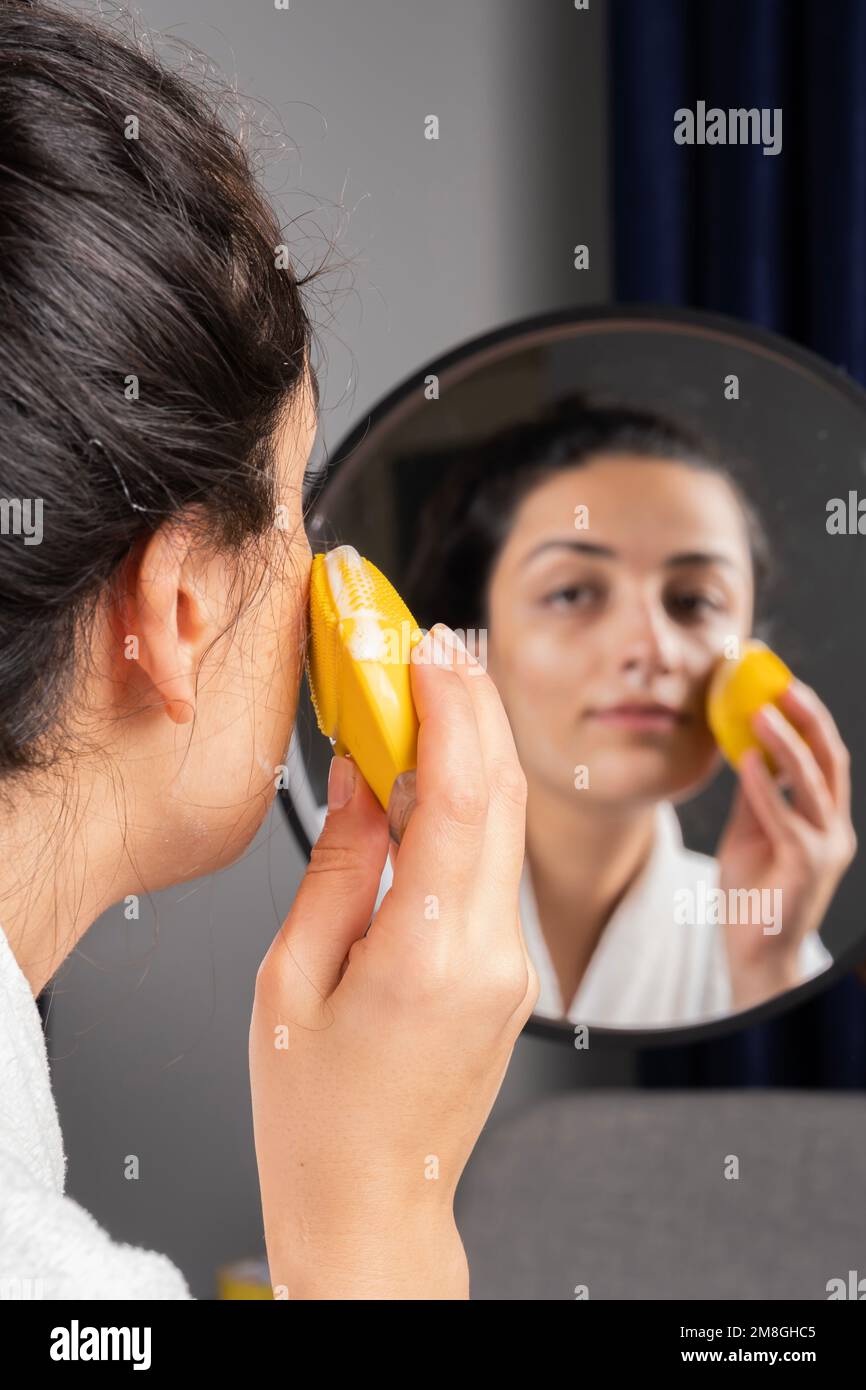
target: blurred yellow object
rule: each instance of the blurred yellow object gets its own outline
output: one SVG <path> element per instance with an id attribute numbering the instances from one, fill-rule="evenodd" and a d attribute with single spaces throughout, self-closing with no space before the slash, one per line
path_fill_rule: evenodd
<path id="1" fill-rule="evenodd" d="M 707 720 L 718 745 L 728 762 L 736 769 L 744 753 L 753 746 L 759 748 L 770 771 L 775 771 L 775 764 L 751 728 L 751 720 L 764 704 L 775 704 L 793 680 L 793 674 L 781 659 L 761 641 L 751 640 L 743 645 L 740 657 L 735 660 L 722 659 L 711 679 L 707 695 Z"/>
<path id="2" fill-rule="evenodd" d="M 313 557 L 310 587 L 310 615 L 311 637 L 307 659 L 307 675 L 319 730 L 330 739 L 336 755 L 350 755 L 385 810 L 396 777 L 416 767 L 418 722 L 411 693 L 409 662 L 412 649 L 424 637 L 405 603 L 384 575 L 352 546 L 344 545 Z"/>
<path id="3" fill-rule="evenodd" d="M 263 1258 L 249 1258 L 232 1262 L 218 1269 L 217 1274 L 219 1300 L 273 1300 L 273 1293 L 267 1261 Z"/>

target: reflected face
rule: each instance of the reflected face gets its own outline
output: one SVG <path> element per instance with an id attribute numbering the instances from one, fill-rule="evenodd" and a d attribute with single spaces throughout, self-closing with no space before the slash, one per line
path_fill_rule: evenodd
<path id="1" fill-rule="evenodd" d="M 616 454 L 553 475 L 525 497 L 493 568 L 488 589 L 488 669 L 502 695 L 528 781 L 573 794 L 578 768 L 585 767 L 583 795 L 599 802 L 638 804 L 680 797 L 697 790 L 717 768 L 720 759 L 703 713 L 708 679 L 731 638 L 745 639 L 752 629 L 753 575 L 746 524 L 739 503 L 723 477 L 677 462 Z"/>

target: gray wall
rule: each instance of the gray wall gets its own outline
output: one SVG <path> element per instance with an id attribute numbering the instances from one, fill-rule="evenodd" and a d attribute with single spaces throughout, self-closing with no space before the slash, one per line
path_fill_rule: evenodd
<path id="1" fill-rule="evenodd" d="M 267 185 L 280 195 L 285 219 L 302 218 L 288 239 L 311 265 L 323 254 L 325 236 L 338 239 L 338 253 L 353 259 L 316 310 L 326 388 L 318 449 L 334 450 L 345 431 L 377 398 L 432 356 L 504 322 L 553 308 L 602 300 L 608 295 L 604 8 L 600 0 L 588 12 L 515 0 L 294 0 L 286 13 L 267 3 L 145 0 L 136 7 L 139 31 L 164 30 L 206 52 L 258 109 L 271 131 L 283 126 L 285 150 L 272 138 Z M 69 1190 L 118 1238 L 163 1250 L 180 1264 L 198 1297 L 212 1297 L 218 1264 L 263 1249 L 248 1092 L 247 1037 L 255 971 L 293 896 L 303 864 L 277 807 L 243 860 L 218 876 L 157 894 L 137 924 L 113 909 L 95 924 L 56 980 L 50 1002 L 50 1056 L 69 1160 Z M 521 1039 L 494 1114 L 499 1117 L 530 1096 L 577 1085 L 629 1080 L 628 1053 L 592 1056 L 528 1036 Z M 574 271 L 571 248 L 580 241 L 590 245 L 590 270 Z M 423 139 L 423 119 L 432 112 L 441 118 L 439 143 Z M 123 1163 L 129 1153 L 142 1161 L 139 1182 L 124 1180 Z"/>

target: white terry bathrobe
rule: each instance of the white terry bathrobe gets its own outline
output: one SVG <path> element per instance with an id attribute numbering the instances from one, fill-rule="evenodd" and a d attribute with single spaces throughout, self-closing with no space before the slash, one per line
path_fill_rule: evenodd
<path id="1" fill-rule="evenodd" d="M 52 1090 L 46 1045 L 38 1005 L 0 924 L 0 1299 L 187 1300 L 193 1298 L 181 1271 L 164 1254 L 113 1241 L 92 1215 L 65 1193 L 66 1160 L 57 1110 Z"/>

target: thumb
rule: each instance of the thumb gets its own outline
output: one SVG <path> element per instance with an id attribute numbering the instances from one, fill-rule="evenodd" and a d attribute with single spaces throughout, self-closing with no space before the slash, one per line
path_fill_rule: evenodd
<path id="1" fill-rule="evenodd" d="M 332 758 L 328 787 L 328 811 L 322 832 L 312 849 L 310 862 L 281 935 L 295 965 L 320 997 L 328 997 L 340 981 L 341 967 L 352 944 L 364 935 L 371 918 L 387 853 L 389 833 L 386 815 L 353 761 L 340 755 Z"/>

